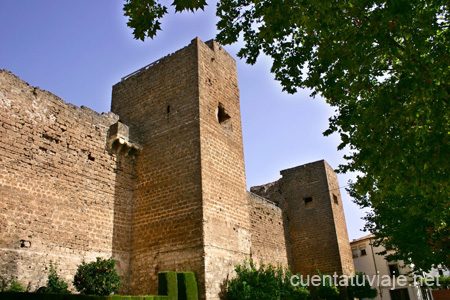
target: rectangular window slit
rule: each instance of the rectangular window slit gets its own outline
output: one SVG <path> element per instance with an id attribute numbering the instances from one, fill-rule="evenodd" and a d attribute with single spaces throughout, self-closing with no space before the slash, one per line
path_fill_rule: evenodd
<path id="1" fill-rule="evenodd" d="M 306 207 L 312 206 L 313 202 L 313 197 L 306 197 L 305 196 L 304 201 Z"/>

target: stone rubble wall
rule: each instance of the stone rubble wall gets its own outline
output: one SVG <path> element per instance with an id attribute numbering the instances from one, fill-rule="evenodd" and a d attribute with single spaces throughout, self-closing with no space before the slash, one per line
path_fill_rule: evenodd
<path id="1" fill-rule="evenodd" d="M 113 87 L 111 112 L 100 114 L 89 109 L 68 104 L 49 92 L 32 87 L 6 70 L 0 70 L 0 275 L 6 277 L 14 276 L 33 290 L 45 285 L 50 259 L 58 264 L 58 272 L 70 283 L 81 260 L 92 261 L 97 256 L 117 259 L 117 268 L 125 283 L 122 293 L 139 294 L 157 294 L 158 271 L 193 271 L 198 279 L 200 299 L 217 300 L 226 280 L 234 276 L 234 265 L 252 257 L 257 263 L 290 265 L 295 273 L 314 274 L 318 268 L 323 272 L 349 273 L 353 265 L 336 174 L 324 160 L 281 171 L 282 178 L 278 181 L 250 189 L 254 194 L 246 192 L 245 171 L 237 73 L 235 60 L 215 41 L 203 42 L 197 37 L 188 46 L 125 77 Z"/>
<path id="2" fill-rule="evenodd" d="M 197 45 L 198 51 L 200 120 L 203 215 L 205 258 L 205 283 L 207 299 L 217 299 L 225 280 L 234 274 L 234 265 L 242 262 L 250 256 L 251 241 L 249 213 L 246 184 L 238 82 L 236 64 L 235 60 L 216 42 L 212 40 L 205 43 L 198 41 Z"/>
<path id="3" fill-rule="evenodd" d="M 136 159 L 136 176 L 133 185 L 134 195 L 134 204 L 132 216 L 132 237 L 130 283 L 133 295 L 157 294 L 158 271 L 194 271 L 198 279 L 200 294 L 204 296 L 204 272 L 202 188 L 200 145 L 198 85 L 198 63 L 196 41 L 188 46 L 173 53 L 144 68 L 113 86 L 112 103 L 112 111 L 120 116 L 122 122 L 139 132 L 142 149 Z"/>
<path id="4" fill-rule="evenodd" d="M 89 109 L 68 104 L 53 94 L 30 86 L 7 70 L 0 70 L 0 261 L 1 277 L 13 276 L 33 290 L 46 284 L 49 261 L 57 262 L 60 274 L 68 281 L 72 281 L 78 264 L 83 260 L 92 261 L 98 256 L 116 259 L 119 272 L 124 278 L 127 287 L 131 228 L 130 218 L 131 214 L 133 161 L 109 153 L 106 148 L 109 126 L 118 121 L 118 116 L 112 113 L 99 114 Z"/>
<path id="5" fill-rule="evenodd" d="M 252 244 L 251 248 L 252 258 L 255 262 L 276 265 L 280 264 L 284 266 L 288 266 L 287 257 L 286 244 L 284 227 L 283 214 L 282 210 L 272 202 L 257 195 L 252 193 L 248 193 L 250 212 Z"/>
<path id="6" fill-rule="evenodd" d="M 289 265 L 294 273 L 299 272 L 304 275 L 315 275 L 319 269 L 323 274 L 329 273 L 348 274 L 354 269 L 353 265 L 339 186 L 336 173 L 323 159 L 319 161 L 310 163 L 281 171 L 282 178 L 275 182 L 251 188 L 251 192 L 279 204 L 284 213 L 286 241 Z"/>

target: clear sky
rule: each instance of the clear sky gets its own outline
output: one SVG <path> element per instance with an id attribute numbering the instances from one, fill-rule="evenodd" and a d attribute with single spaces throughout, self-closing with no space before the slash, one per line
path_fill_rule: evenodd
<path id="1" fill-rule="evenodd" d="M 211 2 L 204 12 L 174 14 L 172 9 L 162 22 L 162 29 L 154 40 L 138 41 L 133 39 L 131 31 L 126 25 L 127 20 L 123 15 L 123 0 L 83 0 L 69 1 L 47 0 L 0 0 L 0 69 L 7 69 L 30 84 L 52 92 L 68 102 L 79 106 L 83 105 L 100 112 L 110 111 L 111 87 L 124 76 L 187 45 L 197 36 L 204 41 L 212 39 L 216 34 L 215 3 Z M 338 136 L 324 137 L 321 133 L 328 128 L 328 119 L 336 112 L 321 99 L 309 97 L 310 91 L 305 90 L 293 95 L 286 94 L 270 72 L 270 60 L 262 56 L 253 67 L 235 57 L 240 44 L 224 47 L 236 59 L 239 82 L 247 182 L 248 187 L 276 181 L 280 176 L 278 171 L 318 160 L 324 159 L 334 168 L 345 162 L 343 158 L 345 151 L 336 151 L 340 141 Z M 365 224 L 361 217 L 365 215 L 351 200 L 345 189 L 349 179 L 354 179 L 355 174 L 338 174 L 350 240 L 368 234 L 360 231 Z M 168 4 L 173 1 L 162 1 Z"/>

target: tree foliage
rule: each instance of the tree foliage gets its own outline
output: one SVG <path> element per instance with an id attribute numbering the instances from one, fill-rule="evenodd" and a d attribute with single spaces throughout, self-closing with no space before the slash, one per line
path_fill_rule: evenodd
<path id="1" fill-rule="evenodd" d="M 440 263 L 450 266 L 450 111 L 449 104 L 450 82 L 450 57 L 449 2 L 441 0 L 221 0 L 217 3 L 218 29 L 217 40 L 223 44 L 231 44 L 243 39 L 244 46 L 237 55 L 253 65 L 262 52 L 274 60 L 271 70 L 286 92 L 294 93 L 301 88 L 312 89 L 312 96 L 319 95 L 336 108 L 336 114 L 329 119 L 329 128 L 324 135 L 339 134 L 342 141 L 338 149 L 349 148 L 348 163 L 339 167 L 341 172 L 354 171 L 361 174 L 348 190 L 358 205 L 372 210 L 366 217 L 366 227 L 389 249 L 396 251 L 388 257 L 395 259 L 412 260 L 418 269 L 427 269 Z M 127 0 L 124 8 L 138 39 L 154 36 L 159 28 L 159 19 L 168 11 L 155 0 Z M 174 1 L 177 11 L 204 8 L 204 0 Z"/>
<path id="2" fill-rule="evenodd" d="M 81 265 L 79 265 L 73 281 L 74 286 L 80 293 L 88 295 L 110 295 L 110 294 L 118 291 L 122 286 L 121 279 L 115 269 L 115 265 L 116 261 L 112 259 L 104 259 L 97 257 L 96 262 L 87 263 L 83 261 Z"/>
<path id="3" fill-rule="evenodd" d="M 167 7 L 156 0 L 126 0 L 123 8 L 125 17 L 126 15 L 129 19 L 127 25 L 131 28 L 133 28 L 133 34 L 135 38 L 143 41 L 147 36 L 152 38 L 156 35 L 157 31 L 161 29 L 161 24 L 160 20 L 168 11 Z M 206 0 L 175 0 L 172 4 L 175 8 L 176 13 L 185 10 L 189 10 L 193 12 L 199 9 L 203 10 L 206 5 Z"/>
<path id="4" fill-rule="evenodd" d="M 348 296 L 349 300 L 354 300 L 355 298 L 360 299 L 374 299 L 378 294 L 377 290 L 371 287 L 369 281 L 366 274 L 362 272 L 356 272 L 350 280 L 350 283 L 347 288 Z"/>
<path id="5" fill-rule="evenodd" d="M 319 270 L 318 273 L 320 277 L 320 285 L 316 287 L 317 297 L 318 295 L 319 300 L 337 300 L 341 299 L 340 296 L 340 291 L 337 286 L 333 284 L 332 278 L 328 276 L 324 276 Z"/>
<path id="6" fill-rule="evenodd" d="M 450 276 L 440 276 L 436 277 L 428 277 L 422 278 L 421 283 L 420 281 L 421 285 L 422 286 L 426 288 L 430 288 L 434 290 L 443 290 L 450 289 Z"/>
<path id="7" fill-rule="evenodd" d="M 50 260 L 49 269 L 50 267 L 48 276 L 47 285 L 45 288 L 45 293 L 65 294 L 70 293 L 68 289 L 68 285 L 57 273 L 57 264 L 52 262 L 52 260 Z"/>
<path id="8" fill-rule="evenodd" d="M 236 277 L 228 281 L 226 286 L 226 290 L 221 298 L 227 300 L 242 300 L 246 299 L 273 300 L 304 300 L 309 299 L 310 295 L 308 290 L 300 284 L 296 286 L 292 285 L 290 280 L 293 275 L 288 268 L 284 269 L 280 266 L 276 267 L 269 265 L 267 266 L 263 264 L 257 267 L 251 259 L 239 265 L 235 265 Z"/>
<path id="9" fill-rule="evenodd" d="M 21 292 L 26 292 L 26 288 L 15 278 L 11 276 L 10 279 L 5 279 L 4 277 L 0 276 L 0 292 L 12 292 L 16 293 Z"/>

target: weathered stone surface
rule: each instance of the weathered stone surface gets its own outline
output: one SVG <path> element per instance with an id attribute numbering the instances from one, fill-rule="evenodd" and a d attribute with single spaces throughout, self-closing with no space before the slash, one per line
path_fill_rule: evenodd
<path id="1" fill-rule="evenodd" d="M 288 266 L 287 255 L 285 233 L 283 215 L 283 210 L 273 202 L 252 193 L 248 193 L 248 197 L 250 206 L 250 213 L 252 240 L 251 256 L 254 261 L 260 263 L 271 263 L 275 265 L 280 264 Z"/>
<path id="2" fill-rule="evenodd" d="M 288 262 L 294 272 L 299 272 L 304 275 L 315 275 L 319 269 L 322 273 L 350 274 L 354 267 L 349 242 L 338 181 L 335 172 L 324 160 L 281 171 L 282 178 L 276 182 L 261 186 L 251 188 L 252 192 L 278 203 L 284 212 L 288 258 Z"/>
<path id="3" fill-rule="evenodd" d="M 246 187 L 236 62 L 214 40 L 204 43 L 197 38 L 186 47 L 124 78 L 113 87 L 112 113 L 99 114 L 89 109 L 68 104 L 53 94 L 32 87 L 7 71 L 0 72 L 0 275 L 17 277 L 33 289 L 46 284 L 47 268 L 50 260 L 57 262 L 60 274 L 70 283 L 80 261 L 92 261 L 98 256 L 116 258 L 119 273 L 126 281 L 122 292 L 133 294 L 156 294 L 158 271 L 195 271 L 201 299 L 217 299 L 224 281 L 233 275 L 234 265 L 249 257 L 258 262 L 293 265 L 294 269 L 307 273 L 313 270 L 347 272 L 350 268 L 351 256 L 336 176 L 324 161 L 282 171 L 283 178 L 274 183 L 253 189 L 254 194 L 247 194 Z M 304 208 L 304 197 L 314 197 L 314 207 Z"/>
<path id="4" fill-rule="evenodd" d="M 34 88 L 7 71 L 1 70 L 0 75 L 0 262 L 1 275 L 18 276 L 23 283 L 31 282 L 31 287 L 35 288 L 45 284 L 48 264 L 50 260 L 57 262 L 62 276 L 68 280 L 72 280 L 77 266 L 83 259 L 87 261 L 94 260 L 96 256 L 113 257 L 118 260 L 118 269 L 127 284 L 130 247 L 131 221 L 132 181 L 134 174 L 133 163 L 121 157 L 109 154 L 106 147 L 109 126 L 119 119 L 114 113 L 100 114 L 86 108 L 80 108 L 67 103 L 51 93 Z"/>

